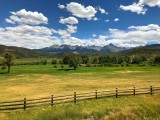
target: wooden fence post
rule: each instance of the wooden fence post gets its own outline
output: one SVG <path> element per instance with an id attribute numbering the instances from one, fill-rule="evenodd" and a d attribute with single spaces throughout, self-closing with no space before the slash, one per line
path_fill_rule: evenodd
<path id="1" fill-rule="evenodd" d="M 150 93 L 152 96 L 153 93 L 153 89 L 151 85 L 150 87 Z"/>
<path id="2" fill-rule="evenodd" d="M 51 106 L 53 106 L 53 95 L 51 95 Z"/>
<path id="3" fill-rule="evenodd" d="M 76 103 L 76 92 L 74 92 L 74 103 Z"/>
<path id="4" fill-rule="evenodd" d="M 95 98 L 97 99 L 98 98 L 97 91 L 96 89 L 95 91 Z"/>
<path id="5" fill-rule="evenodd" d="M 24 98 L 24 112 L 26 109 L 26 98 Z"/>
<path id="6" fill-rule="evenodd" d="M 133 90 L 134 95 L 135 97 L 135 86 Z"/>
<path id="7" fill-rule="evenodd" d="M 116 99 L 118 96 L 118 88 L 116 88 Z"/>

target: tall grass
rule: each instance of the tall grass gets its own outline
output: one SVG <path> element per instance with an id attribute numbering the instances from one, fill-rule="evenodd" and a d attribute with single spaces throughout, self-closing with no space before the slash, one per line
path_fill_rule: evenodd
<path id="1" fill-rule="evenodd" d="M 160 119 L 160 105 L 159 101 L 160 99 L 160 95 L 155 95 L 151 96 L 149 95 L 145 95 L 143 96 L 132 96 L 128 97 L 112 98 L 106 98 L 94 100 L 89 100 L 78 102 L 77 104 L 71 103 L 62 105 L 58 105 L 51 107 L 44 107 L 32 109 L 28 109 L 27 111 L 21 111 L 13 112 L 5 114 L 5 118 L 11 120 L 80 120 L 84 119 L 93 120 L 133 120 L 137 119 L 138 120 L 146 119 L 149 120 L 156 120 Z"/>

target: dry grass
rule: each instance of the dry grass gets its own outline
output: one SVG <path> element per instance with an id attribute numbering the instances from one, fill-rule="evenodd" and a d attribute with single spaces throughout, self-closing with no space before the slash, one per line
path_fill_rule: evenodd
<path id="1" fill-rule="evenodd" d="M 112 113 L 110 115 L 106 115 L 102 120 L 118 120 L 116 119 L 121 120 L 134 120 L 139 116 L 137 111 L 133 109 L 128 109 L 130 110 L 124 110 L 120 112 Z"/>
<path id="2" fill-rule="evenodd" d="M 0 120 L 6 120 L 7 116 L 6 114 L 2 113 L 0 113 Z"/>
<path id="3" fill-rule="evenodd" d="M 74 91 L 79 92 L 83 92 L 99 90 L 115 89 L 116 87 L 120 88 L 133 87 L 148 87 L 152 85 L 153 86 L 158 86 L 159 82 L 160 75 L 158 71 L 157 72 L 147 71 L 140 71 L 122 70 L 118 70 L 120 71 L 104 72 L 95 72 L 77 73 L 73 73 L 66 75 L 62 75 L 40 74 L 19 74 L 12 77 L 9 77 L 4 80 L 0 80 L 0 85 L 1 89 L 0 90 L 0 101 L 12 100 L 17 99 L 22 99 L 25 97 L 29 99 L 32 98 L 47 97 L 45 96 L 55 95 L 72 94 Z"/>
<path id="4" fill-rule="evenodd" d="M 106 67 L 98 68 L 93 67 L 89 68 L 81 68 L 76 71 L 58 71 L 54 69 L 49 66 L 26 66 L 20 69 L 20 65 L 19 67 L 13 69 L 13 73 L 10 75 L 0 75 L 0 101 L 16 100 L 23 99 L 25 96 L 27 99 L 44 97 L 52 95 L 58 96 L 57 95 L 71 94 L 75 91 L 79 93 L 82 92 L 101 90 L 115 89 L 116 87 L 121 88 L 143 87 L 156 86 L 160 86 L 160 69 L 155 67 L 130 67 L 123 68 L 119 67 L 115 68 L 104 68 Z M 100 99 L 88 101 L 83 101 L 79 102 L 75 105 L 71 103 L 70 104 L 60 105 L 55 106 L 52 108 L 48 107 L 44 108 L 27 109 L 26 113 L 21 110 L 20 111 L 8 113 L 0 113 L 0 120 L 45 120 L 43 119 L 49 120 L 58 119 L 56 120 L 68 119 L 72 119 L 79 120 L 83 119 L 92 120 L 100 120 L 98 119 L 107 120 L 123 120 L 146 119 L 160 119 L 160 105 L 159 101 L 160 99 L 160 95 L 152 95 L 154 96 L 146 95 L 143 96 L 135 96 L 114 98 Z M 49 71 L 53 70 L 53 72 Z"/>

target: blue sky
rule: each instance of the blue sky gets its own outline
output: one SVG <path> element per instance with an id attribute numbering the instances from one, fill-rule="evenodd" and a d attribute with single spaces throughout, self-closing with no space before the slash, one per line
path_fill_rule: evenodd
<path id="1" fill-rule="evenodd" d="M 11 46 L 16 46 L 29 48 L 34 49 L 46 47 L 53 45 L 60 45 L 64 44 L 73 45 L 81 45 L 85 46 L 90 45 L 103 46 L 107 45 L 111 43 L 117 46 L 126 47 L 133 47 L 140 46 L 148 44 L 156 43 L 160 43 L 160 19 L 159 21 L 160 15 L 160 0 L 96 0 L 0 0 L 0 44 Z"/>

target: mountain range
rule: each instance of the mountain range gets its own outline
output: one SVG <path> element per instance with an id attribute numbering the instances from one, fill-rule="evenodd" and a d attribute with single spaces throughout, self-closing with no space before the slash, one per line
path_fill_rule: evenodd
<path id="1" fill-rule="evenodd" d="M 112 45 L 114 44 L 110 44 L 102 47 L 100 46 L 76 46 L 64 45 L 60 45 L 62 46 L 55 45 L 41 49 L 40 50 L 40 51 L 52 53 L 56 53 L 71 52 L 76 52 L 82 54 L 90 54 L 101 53 L 105 53 L 116 52 L 129 49 L 130 48 L 119 47 Z"/>
<path id="2" fill-rule="evenodd" d="M 48 47 L 40 49 L 30 49 L 18 47 L 12 46 L 8 46 L 0 45 L 0 56 L 3 56 L 5 52 L 5 51 L 9 51 L 9 52 L 13 53 L 16 58 L 23 58 L 40 57 L 49 57 L 58 53 L 71 52 L 77 53 L 80 54 L 106 54 L 123 55 L 131 55 L 129 56 L 137 55 L 154 56 L 159 55 L 160 57 L 160 44 L 155 44 L 143 46 L 132 48 L 119 47 L 112 45 L 114 44 L 110 44 L 102 47 L 98 46 L 79 46 L 61 45 L 62 46 L 55 45 Z"/>

